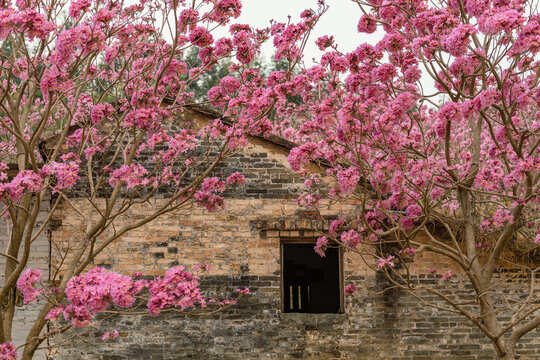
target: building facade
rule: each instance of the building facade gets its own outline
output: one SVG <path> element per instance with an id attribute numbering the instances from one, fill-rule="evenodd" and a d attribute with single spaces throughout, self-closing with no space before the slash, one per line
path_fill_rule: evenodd
<path id="1" fill-rule="evenodd" d="M 240 299 L 238 304 L 219 312 L 203 315 L 168 313 L 153 317 L 149 315 L 100 316 L 98 328 L 74 333 L 68 332 L 55 340 L 59 347 L 51 356 L 55 359 L 95 359 L 110 360 L 133 359 L 494 359 L 495 353 L 487 338 L 463 317 L 425 306 L 412 296 L 391 287 L 387 279 L 376 271 L 376 264 L 367 264 L 356 254 L 335 249 L 322 259 L 312 251 L 315 240 L 327 230 L 328 220 L 317 220 L 293 201 L 303 189 L 303 179 L 291 170 L 287 161 L 290 144 L 278 140 L 253 137 L 243 151 L 225 160 L 215 171 L 216 176 L 224 177 L 238 171 L 245 175 L 246 185 L 226 194 L 226 209 L 212 214 L 199 207 L 165 215 L 124 235 L 95 260 L 93 265 L 128 274 L 139 271 L 149 275 L 160 275 L 171 266 L 207 263 L 211 268 L 201 279 L 201 288 L 208 297 L 234 297 L 235 288 L 250 287 L 251 295 Z M 50 245 L 51 261 L 55 261 L 55 249 L 61 249 L 84 228 L 85 219 L 65 204 L 55 215 L 54 224 L 45 243 Z M 429 274 L 429 269 L 435 267 L 459 271 L 454 265 L 432 255 L 419 254 L 411 268 L 416 281 L 428 284 L 440 281 L 436 275 Z M 536 330 L 521 339 L 518 349 L 522 358 L 540 358 L 540 331 Z M 359 204 L 340 203 L 324 207 L 324 219 L 357 213 Z M 458 276 L 447 283 L 447 290 L 466 300 L 472 295 L 471 288 Z M 132 208 L 118 223 L 133 221 L 150 210 L 146 204 Z M 342 289 L 351 282 L 358 286 L 359 293 L 345 298 Z M 117 339 L 104 342 L 100 339 L 103 333 L 115 329 L 121 334 Z M 520 286 L 519 277 L 509 281 L 502 273 L 500 283 L 510 287 Z M 212 115 L 195 111 L 190 115 L 203 121 Z M 84 203 L 83 199 L 73 198 L 73 202 Z M 313 165 L 313 171 L 325 171 Z M 441 301 L 431 296 L 431 302 Z M 26 326 L 23 318 L 19 326 Z"/>

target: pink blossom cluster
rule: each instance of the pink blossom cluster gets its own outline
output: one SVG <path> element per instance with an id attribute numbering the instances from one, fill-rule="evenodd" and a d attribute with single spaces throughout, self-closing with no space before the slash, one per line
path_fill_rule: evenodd
<path id="1" fill-rule="evenodd" d="M 232 18 L 237 18 L 241 15 L 242 3 L 238 0 L 219 0 L 215 2 L 213 11 L 210 14 L 210 19 L 215 22 L 222 23 L 228 21 Z"/>
<path id="2" fill-rule="evenodd" d="M 301 206 L 308 208 L 315 208 L 319 206 L 320 201 L 321 197 L 320 195 L 310 194 L 302 194 L 294 201 L 297 203 Z"/>
<path id="3" fill-rule="evenodd" d="M 441 281 L 444 281 L 449 280 L 454 277 L 454 275 L 451 270 L 448 270 L 447 273 L 443 274 L 441 278 Z"/>
<path id="4" fill-rule="evenodd" d="M 60 33 L 56 42 L 56 46 L 52 52 L 50 62 L 63 69 L 67 68 L 79 55 L 85 55 L 97 50 L 101 50 L 104 45 L 103 40 L 104 42 L 105 34 L 98 29 L 93 28 L 87 24 L 82 24 L 66 30 Z"/>
<path id="5" fill-rule="evenodd" d="M 193 270 L 199 273 L 202 272 L 209 271 L 211 269 L 210 265 L 206 264 L 194 264 L 193 266 Z"/>
<path id="6" fill-rule="evenodd" d="M 0 360 L 16 360 L 18 357 L 17 353 L 14 346 L 13 342 L 8 342 L 10 343 L 4 343 L 0 344 Z"/>
<path id="7" fill-rule="evenodd" d="M 20 275 L 17 281 L 17 289 L 20 291 L 24 298 L 24 303 L 27 304 L 31 303 L 37 300 L 38 296 L 42 293 L 40 289 L 36 288 L 36 284 L 40 282 L 42 274 L 41 270 L 37 269 L 28 269 Z"/>
<path id="8" fill-rule="evenodd" d="M 129 308 L 134 304 L 136 295 L 140 293 L 148 284 L 145 280 L 134 281 L 132 277 L 122 275 L 112 272 L 107 272 L 103 267 L 96 267 L 84 274 L 74 277 L 68 281 L 66 286 L 65 291 L 69 304 L 60 306 L 52 309 L 47 318 L 54 321 L 59 314 L 62 314 L 66 320 L 71 319 L 72 324 L 77 327 L 84 327 L 91 323 L 93 317 L 98 314 L 104 311 L 113 304 L 122 308 Z"/>
<path id="9" fill-rule="evenodd" d="M 195 200 L 199 206 L 204 206 L 209 212 L 213 212 L 225 208 L 224 199 L 220 194 L 224 192 L 226 188 L 226 182 L 221 180 L 216 177 L 210 177 L 205 179 L 204 179 L 201 185 L 201 190 L 197 190 L 195 193 Z"/>
<path id="10" fill-rule="evenodd" d="M 235 290 L 236 292 L 244 295 L 250 295 L 251 293 L 249 288 L 245 287 L 244 289 L 238 288 Z"/>
<path id="11" fill-rule="evenodd" d="M 360 32 L 373 33 L 379 25 L 384 32 L 382 39 L 375 44 L 362 44 L 352 52 L 340 52 L 328 35 L 315 42 L 324 53 L 320 59 L 320 64 L 305 70 L 309 89 L 324 89 L 326 96 L 305 96 L 303 105 L 290 107 L 287 112 L 287 126 L 294 111 L 301 113 L 299 130 L 295 134 L 300 144 L 290 152 L 288 159 L 292 169 L 306 175 L 306 166 L 312 161 L 324 160 L 329 165 L 328 174 L 336 179 L 338 186 L 328 192 L 327 197 L 337 202 L 344 194 L 362 199 L 351 193 L 359 179 L 357 168 L 372 187 L 366 190 L 375 194 L 359 220 L 365 222 L 370 238 L 396 224 L 407 233 L 420 225 L 423 218 L 429 216 L 430 206 L 458 215 L 459 205 L 454 193 L 464 179 L 471 179 L 471 192 L 478 191 L 493 208 L 481 217 L 482 230 L 491 231 L 508 226 L 516 221 L 509 216 L 513 208 L 523 206 L 526 216 L 534 216 L 536 200 L 513 200 L 516 193 L 523 197 L 523 187 L 537 169 L 538 158 L 533 153 L 538 141 L 535 103 L 540 97 L 535 78 L 538 60 L 533 60 L 540 34 L 536 15 L 529 16 L 521 5 L 500 2 L 472 1 L 463 2 L 452 1 L 438 8 L 424 1 L 404 5 L 391 0 L 371 5 L 357 24 Z M 509 62 L 520 50 L 524 57 L 513 69 L 496 69 L 486 75 L 484 82 L 471 82 L 490 56 L 494 56 L 492 49 L 478 40 L 484 34 L 497 34 L 497 45 L 512 50 L 505 55 Z M 430 72 L 435 88 L 449 97 L 439 105 L 419 101 L 426 91 L 416 83 L 422 78 L 421 65 L 427 62 L 438 64 Z M 476 156 L 471 149 L 476 131 L 480 131 L 480 148 Z M 465 21 L 454 10 L 463 6 L 463 11 L 478 21 Z M 284 82 L 282 73 L 269 76 L 270 85 Z M 500 107 L 513 106 L 517 112 L 501 116 Z M 302 194 L 298 200 L 304 204 L 310 195 Z M 315 197 L 319 194 L 307 184 L 307 188 Z M 448 62 L 438 61 L 445 52 Z"/>
<path id="12" fill-rule="evenodd" d="M 236 172 L 228 176 L 226 180 L 227 184 L 232 185 L 241 185 L 245 184 L 245 179 L 244 175 L 243 175 L 238 172 Z"/>
<path id="13" fill-rule="evenodd" d="M 221 305 L 232 305 L 233 300 L 219 301 L 215 299 L 208 301 L 201 296 L 198 276 L 186 271 L 182 265 L 168 270 L 164 277 L 156 277 L 153 281 L 135 279 L 143 274 L 137 273 L 132 276 L 126 276 L 113 272 L 107 272 L 103 267 L 96 267 L 84 274 L 73 278 L 68 281 L 65 291 L 69 303 L 52 309 L 46 317 L 53 322 L 59 315 L 63 315 L 66 320 L 70 320 L 75 327 L 83 327 L 90 324 L 94 316 L 105 311 L 113 305 L 123 308 L 130 308 L 135 302 L 137 297 L 144 289 L 148 290 L 150 296 L 147 303 L 148 310 L 151 315 L 156 316 L 165 309 L 172 307 L 184 310 L 200 304 L 204 306 L 208 303 L 217 303 Z M 119 335 L 113 331 L 105 334 L 104 339 L 114 338 Z M 249 295 L 249 288 L 239 289 L 242 294 Z"/>
<path id="14" fill-rule="evenodd" d="M 199 284 L 199 277 L 191 273 L 187 272 L 183 266 L 178 266 L 168 270 L 163 278 L 159 277 L 153 280 L 148 283 L 148 288 L 150 295 L 150 299 L 148 302 L 148 308 L 151 315 L 156 316 L 164 309 L 170 307 L 178 308 L 184 310 L 194 306 L 199 303 L 205 303 L 200 293 Z"/>
<path id="15" fill-rule="evenodd" d="M 12 32 L 22 33 L 26 35 L 31 42 L 34 38 L 45 39 L 56 27 L 54 23 L 50 21 L 42 14 L 37 12 L 35 9 L 27 8 L 20 10 L 5 8 L 0 11 L 0 39 L 4 39 Z"/>
<path id="16" fill-rule="evenodd" d="M 37 192 L 42 190 L 43 184 L 43 177 L 41 174 L 37 174 L 31 170 L 23 170 L 16 175 L 10 182 L 0 182 L 0 200 L 9 199 L 13 201 L 18 201 L 25 192 Z M 7 177 L 4 174 L 3 177 Z"/>
<path id="17" fill-rule="evenodd" d="M 342 232 L 340 238 L 342 243 L 346 246 L 350 248 L 356 248 L 356 247 L 360 242 L 360 236 L 356 230 L 352 229 L 350 229 L 350 230 Z"/>
<path id="18" fill-rule="evenodd" d="M 353 284 L 349 284 L 345 286 L 344 291 L 345 296 L 349 296 L 353 294 L 358 293 L 358 287 L 357 287 Z"/>
<path id="19" fill-rule="evenodd" d="M 337 178 L 339 186 L 339 190 L 343 193 L 346 194 L 356 189 L 357 186 L 360 179 L 360 175 L 356 167 L 349 167 L 348 169 L 337 171 Z"/>
<path id="20" fill-rule="evenodd" d="M 128 165 L 123 165 L 119 168 L 112 171 L 109 180 L 110 185 L 114 187 L 119 184 L 126 184 L 127 189 L 134 188 L 140 186 L 144 186 L 150 183 L 150 179 L 147 178 L 148 171 L 140 164 L 132 164 Z"/>
<path id="21" fill-rule="evenodd" d="M 320 256 L 323 257 L 325 257 L 325 250 L 327 249 L 328 245 L 328 239 L 326 236 L 322 236 L 317 239 L 316 244 L 314 247 L 315 252 Z"/>
<path id="22" fill-rule="evenodd" d="M 126 117 L 124 123 L 124 127 L 135 127 L 143 129 L 156 129 L 160 127 L 158 122 L 162 118 L 157 108 L 140 108 L 129 113 Z"/>
<path id="23" fill-rule="evenodd" d="M 194 45 L 201 47 L 204 47 L 209 45 L 213 43 L 213 38 L 210 32 L 208 31 L 203 27 L 197 27 L 191 31 L 189 35 L 190 42 Z"/>
<path id="24" fill-rule="evenodd" d="M 43 175 L 54 175 L 56 178 L 56 185 L 53 187 L 52 192 L 53 194 L 60 190 L 69 189 L 73 187 L 80 178 L 79 173 L 79 166 L 78 162 L 74 161 L 62 163 L 54 162 L 54 161 L 44 166 L 43 167 Z"/>
<path id="25" fill-rule="evenodd" d="M 393 268 L 395 265 L 393 259 L 396 258 L 392 255 L 390 255 L 386 258 L 384 258 L 382 257 L 378 259 L 378 268 L 381 269 L 384 267 L 388 265 L 388 266 Z"/>
<path id="26" fill-rule="evenodd" d="M 337 220 L 333 220 L 329 228 L 329 234 L 335 237 L 337 237 L 339 232 L 345 227 L 347 223 L 345 219 L 335 219 Z"/>
<path id="27" fill-rule="evenodd" d="M 118 331 L 116 330 L 112 330 L 114 331 L 108 331 L 103 334 L 102 339 L 104 341 L 106 341 L 110 339 L 116 339 L 119 335 Z"/>
<path id="28" fill-rule="evenodd" d="M 106 103 L 104 104 L 96 104 L 96 105 L 92 107 L 91 114 L 91 120 L 93 124 L 98 125 L 105 119 L 111 115 L 114 111 L 114 107 L 110 104 Z"/>
<path id="29" fill-rule="evenodd" d="M 71 5 L 69 9 L 69 15 L 74 18 L 78 18 L 81 12 L 87 11 L 93 2 L 90 0 L 76 0 L 71 3 Z"/>
<path id="30" fill-rule="evenodd" d="M 319 145 L 312 142 L 308 142 L 297 147 L 291 150 L 288 156 L 288 160 L 290 165 L 293 170 L 298 171 L 300 170 L 302 166 L 307 165 L 310 161 L 315 159 L 321 156 L 322 152 Z"/>
<path id="31" fill-rule="evenodd" d="M 473 26 L 469 24 L 461 24 L 453 29 L 451 33 L 446 37 L 445 42 L 445 49 L 452 55 L 457 57 L 462 55 L 466 53 L 470 40 L 470 36 L 477 33 L 477 29 Z"/>
<path id="32" fill-rule="evenodd" d="M 417 250 L 413 248 L 408 248 L 408 247 L 399 251 L 399 254 L 404 254 L 408 255 L 412 257 L 416 255 L 416 252 Z"/>

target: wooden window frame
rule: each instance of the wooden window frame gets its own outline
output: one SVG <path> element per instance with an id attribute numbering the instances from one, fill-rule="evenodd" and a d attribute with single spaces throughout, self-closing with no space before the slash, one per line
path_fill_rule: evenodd
<path id="1" fill-rule="evenodd" d="M 285 315 L 284 290 L 284 244 L 311 244 L 315 246 L 317 238 L 307 238 L 285 237 L 280 237 L 280 279 L 281 313 Z M 337 314 L 345 314 L 344 297 L 344 282 L 343 259 L 343 250 L 340 246 L 338 249 L 338 262 L 339 270 L 338 268 L 339 278 L 339 293 L 340 298 L 339 303 L 339 309 Z M 315 313 L 301 313 L 304 314 L 317 314 Z"/>

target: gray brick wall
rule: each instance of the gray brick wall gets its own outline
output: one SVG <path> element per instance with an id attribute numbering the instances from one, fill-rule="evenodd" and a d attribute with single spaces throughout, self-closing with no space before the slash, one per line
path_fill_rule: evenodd
<path id="1" fill-rule="evenodd" d="M 225 311 L 207 316 L 194 316 L 178 314 L 164 314 L 154 318 L 148 315 L 140 316 L 122 316 L 106 319 L 97 330 L 79 338 L 66 334 L 71 347 L 63 347 L 56 359 L 90 360 L 157 359 L 379 359 L 441 359 L 488 360 L 496 358 L 493 347 L 482 333 L 470 325 L 464 317 L 421 305 L 415 298 L 400 292 L 373 295 L 388 285 L 382 277 L 348 277 L 361 286 L 359 294 L 346 300 L 346 314 L 286 314 L 280 312 L 280 279 L 278 275 L 269 276 L 205 277 L 201 286 L 213 295 L 218 294 L 225 296 L 232 293 L 236 287 L 249 286 L 253 293 L 251 297 L 241 299 L 239 304 Z M 540 359 L 540 331 L 536 330 L 530 333 L 520 341 L 518 349 L 521 359 Z M 104 332 L 117 328 L 121 337 L 111 342 L 102 343 L 101 337 Z M 466 294 L 457 280 L 447 290 Z M 421 281 L 431 281 L 426 277 Z"/>
<path id="2" fill-rule="evenodd" d="M 25 342 L 25 339 L 33 323 L 33 321 L 41 308 L 40 302 L 15 308 L 16 312 L 13 327 L 13 343 L 17 346 Z M 49 243 L 48 232 L 44 231 L 40 235 L 32 244 L 31 254 L 28 263 L 27 268 L 39 268 L 42 272 L 42 279 L 47 280 L 49 273 Z M 0 247 L 4 253 L 8 244 L 9 228 L 9 224 L 5 218 L 0 218 Z M 38 221 L 43 221 L 47 215 L 49 208 L 49 199 L 44 199 L 39 216 Z M 4 284 L 4 275 L 5 257 L 0 256 L 0 283 Z M 44 351 L 39 351 L 34 358 L 40 360 L 46 358 Z"/>

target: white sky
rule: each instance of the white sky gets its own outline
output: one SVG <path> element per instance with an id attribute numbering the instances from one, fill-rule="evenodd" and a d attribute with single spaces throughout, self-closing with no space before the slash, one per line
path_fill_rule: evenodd
<path id="1" fill-rule="evenodd" d="M 314 43 L 317 38 L 324 35 L 333 35 L 341 51 L 346 52 L 353 50 L 362 43 L 375 41 L 376 37 L 370 39 L 366 34 L 359 34 L 356 29 L 361 13 L 356 4 L 349 0 L 327 0 L 327 5 L 331 6 L 323 16 L 312 33 L 308 44 L 305 50 L 305 55 L 304 60 L 308 65 L 314 57 L 318 59 L 322 54 Z M 246 23 L 259 28 L 268 26 L 271 19 L 281 22 L 287 22 L 289 14 L 292 16 L 292 21 L 297 22 L 302 11 L 309 8 L 313 9 L 317 9 L 317 0 L 243 0 L 242 16 L 234 22 L 241 23 Z M 263 48 L 263 54 L 265 58 L 269 58 L 273 53 L 271 43 Z"/>
<path id="2" fill-rule="evenodd" d="M 304 52 L 304 61 L 307 67 L 313 63 L 312 59 L 320 60 L 322 53 L 315 44 L 316 39 L 324 35 L 332 35 L 338 45 L 338 49 L 343 52 L 349 52 L 355 49 L 362 43 L 369 43 L 373 45 L 382 38 L 384 32 L 380 29 L 373 34 L 358 33 L 357 24 L 362 14 L 357 4 L 350 0 L 326 0 L 329 10 L 324 14 L 311 33 L 309 41 Z M 268 27 L 271 19 L 281 22 L 287 22 L 290 14 L 292 22 L 298 22 L 300 13 L 307 8 L 317 9 L 317 0 L 242 0 L 242 15 L 237 19 L 233 20 L 233 23 L 239 23 L 248 24 L 257 28 Z M 433 84 L 433 80 L 424 73 L 421 81 L 427 94 L 436 92 Z M 272 42 L 270 41 L 263 46 L 263 58 L 269 60 L 274 53 Z M 219 30 L 215 35 L 225 36 L 225 30 Z M 220 35 L 220 31 L 224 31 L 224 33 Z"/>

